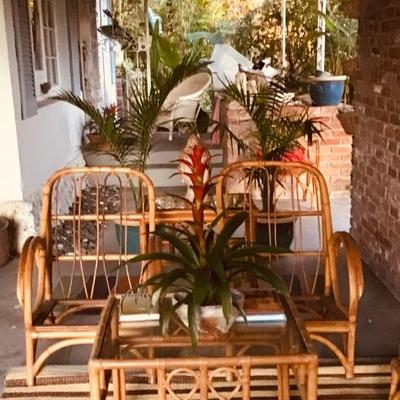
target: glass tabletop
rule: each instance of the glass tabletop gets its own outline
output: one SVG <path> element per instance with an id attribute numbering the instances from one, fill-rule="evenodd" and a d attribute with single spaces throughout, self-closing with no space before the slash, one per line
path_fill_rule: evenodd
<path id="1" fill-rule="evenodd" d="M 235 322 L 227 333 L 200 333 L 197 348 L 193 348 L 188 330 L 176 315 L 171 322 L 167 334 L 163 335 L 160 325 L 157 321 L 133 322 L 119 322 L 120 297 L 110 297 L 108 304 L 103 313 L 95 348 L 94 357 L 100 359 L 118 358 L 122 360 L 141 357 L 146 358 L 174 358 L 201 357 L 214 358 L 231 356 L 259 356 L 284 357 L 302 355 L 311 355 L 315 353 L 296 308 L 289 296 L 279 294 L 278 298 L 287 317 L 287 322 Z M 107 338 L 119 346 L 112 346 L 114 350 L 111 353 Z"/>

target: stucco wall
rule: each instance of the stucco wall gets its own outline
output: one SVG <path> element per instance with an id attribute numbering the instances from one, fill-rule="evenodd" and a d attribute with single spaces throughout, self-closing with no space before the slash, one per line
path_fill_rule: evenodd
<path id="1" fill-rule="evenodd" d="M 66 165 L 79 156 L 79 149 L 83 114 L 73 107 L 63 103 L 39 98 L 39 106 L 37 115 L 22 121 L 20 106 L 20 97 L 14 39 L 14 30 L 12 22 L 11 0 L 4 0 L 4 6 L 9 57 L 8 62 L 11 72 L 10 77 L 14 102 L 14 112 L 6 114 L 14 120 L 14 130 L 9 132 L 14 141 L 18 140 L 18 149 L 9 152 L 16 165 L 18 159 L 20 178 L 19 187 L 22 189 L 22 199 L 29 199 L 36 194 L 40 193 L 44 182 L 55 170 Z M 60 86 L 69 90 L 71 83 L 67 34 L 65 0 L 56 0 L 55 15 L 57 27 L 57 54 L 59 58 L 59 68 Z M 5 94 L 0 92 L 0 104 L 10 102 L 11 95 L 5 98 Z M 8 170 L 8 163 L 4 159 L 0 159 L 0 170 Z M 9 195 L 9 199 L 19 200 L 21 195 L 13 197 Z M 5 62 L 1 59 L 0 66 L 4 67 Z"/>

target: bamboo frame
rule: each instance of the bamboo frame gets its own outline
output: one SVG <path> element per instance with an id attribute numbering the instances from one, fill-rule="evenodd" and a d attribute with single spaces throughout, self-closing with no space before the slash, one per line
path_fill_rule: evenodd
<path id="1" fill-rule="evenodd" d="M 363 292 L 364 284 L 361 259 L 356 243 L 348 232 L 339 232 L 333 233 L 329 195 L 324 177 L 319 170 L 310 164 L 297 162 L 259 161 L 244 161 L 230 164 L 222 171 L 217 180 L 216 193 L 217 213 L 225 212 L 227 216 L 237 211 L 228 208 L 225 203 L 225 199 L 228 192 L 227 182 L 233 176 L 243 176 L 243 171 L 252 174 L 254 170 L 259 169 L 284 171 L 281 179 L 290 187 L 282 189 L 289 192 L 288 199 L 292 202 L 293 208 L 289 210 L 277 208 L 261 212 L 254 206 L 252 185 L 247 186 L 245 195 L 250 197 L 249 206 L 243 207 L 249 211 L 250 241 L 254 241 L 255 235 L 255 223 L 259 217 L 266 218 L 269 224 L 279 217 L 286 217 L 290 215 L 297 219 L 297 223 L 301 231 L 302 217 L 314 217 L 318 219 L 318 233 L 321 238 L 317 259 L 323 263 L 324 281 L 324 293 L 314 293 L 315 284 L 321 271 L 316 267 L 312 290 L 307 290 L 300 296 L 295 297 L 295 301 L 300 309 L 314 315 L 306 321 L 306 327 L 312 339 L 325 345 L 336 355 L 343 366 L 347 378 L 353 377 L 354 369 L 355 335 L 358 308 L 358 304 Z M 344 303 L 339 280 L 340 272 L 337 258 L 341 246 L 344 251 L 346 260 L 348 289 L 347 304 Z M 299 181 L 299 177 L 305 173 L 307 177 L 307 187 L 311 182 L 311 204 L 309 210 L 303 210 L 299 202 L 304 200 L 304 185 Z M 296 247 L 288 254 L 294 258 L 298 257 L 301 261 L 299 269 L 303 268 L 303 259 L 313 253 Z M 335 316 L 329 315 L 325 316 L 313 309 L 313 305 L 321 305 L 323 301 L 328 310 L 335 309 Z M 336 334 L 344 337 L 343 350 L 334 344 L 326 335 Z M 271 260 L 276 263 L 280 260 L 271 256 Z M 225 223 L 221 219 L 220 228 Z M 299 271 L 292 271 L 298 274 L 304 273 Z"/>
<path id="2" fill-rule="evenodd" d="M 187 333 L 170 336 L 162 336 L 148 332 L 141 335 L 120 335 L 119 331 L 125 327 L 118 324 L 119 312 L 119 300 L 111 295 L 102 314 L 88 365 L 91 400 L 106 398 L 108 382 L 103 386 L 101 381 L 108 371 L 112 372 L 115 400 L 125 399 L 125 390 L 124 377 L 127 370 L 147 371 L 157 385 L 159 399 L 166 399 L 167 395 L 177 399 L 191 399 L 194 394 L 200 395 L 201 399 L 207 399 L 210 394 L 222 399 L 227 399 L 241 391 L 243 400 L 251 399 L 251 368 L 272 365 L 277 366 L 279 400 L 289 400 L 289 367 L 302 373 L 296 373 L 302 399 L 317 400 L 317 379 L 318 359 L 304 326 L 291 299 L 285 296 L 281 297 L 288 319 L 287 329 L 264 325 L 258 332 L 232 332 L 228 335 L 216 336 L 201 336 L 199 346 L 225 349 L 225 356 L 209 357 L 201 356 L 195 357 L 179 356 L 174 358 L 154 356 L 158 348 L 164 349 L 190 347 L 190 339 Z M 278 354 L 258 355 L 234 354 L 233 348 L 249 348 L 253 346 L 268 346 L 277 344 Z M 189 393 L 183 395 L 175 393 L 173 386 L 173 378 L 188 374 L 194 380 Z M 218 393 L 213 384 L 214 377 L 224 375 L 228 381 L 236 384 L 234 390 L 226 398 Z M 135 350 L 133 354 L 139 358 L 122 353 L 127 348 Z M 141 356 L 140 349 L 148 350 L 147 356 Z M 290 341 L 286 347 L 282 344 L 286 340 Z"/>
<path id="3" fill-rule="evenodd" d="M 60 349 L 66 347 L 93 343 L 98 324 L 77 325 L 67 320 L 80 312 L 92 309 L 101 311 L 105 306 L 108 295 L 113 291 L 109 279 L 116 262 L 122 263 L 133 255 L 127 253 L 127 247 L 125 242 L 125 250 L 121 250 L 122 243 L 117 251 L 110 251 L 105 247 L 104 238 L 105 224 L 111 221 L 119 222 L 129 220 L 139 227 L 140 241 L 140 252 L 150 251 L 155 242 L 152 233 L 155 229 L 155 192 L 153 184 L 147 176 L 140 172 L 129 168 L 111 167 L 81 167 L 63 169 L 54 173 L 45 184 L 43 192 L 42 207 L 39 235 L 28 239 L 23 247 L 18 270 L 17 296 L 23 310 L 25 335 L 26 353 L 27 385 L 33 385 L 37 374 L 48 357 Z M 133 210 L 128 207 L 122 184 L 124 180 L 136 180 L 141 183 L 146 196 L 146 205 L 142 198 L 141 206 Z M 64 221 L 71 223 L 72 254 L 59 255 L 57 244 L 59 224 Z M 67 289 L 60 294 L 55 294 L 52 286 L 58 283 L 54 274 L 55 265 L 60 261 L 64 261 L 63 268 L 71 264 L 71 272 Z M 95 248 L 93 254 L 85 254 L 85 249 L 81 241 L 84 233 L 81 226 L 88 221 L 95 227 Z M 112 180 L 118 188 L 118 199 L 119 213 L 110 210 L 105 206 L 106 189 Z M 63 184 L 67 185 L 75 198 L 68 214 L 59 210 L 59 202 L 63 200 L 58 188 Z M 81 199 L 82 191 L 86 184 L 93 188 L 92 200 L 95 213 L 82 209 Z M 107 283 L 107 297 L 100 299 L 93 299 L 95 282 L 102 273 Z M 57 341 L 50 345 L 37 356 L 37 342 L 43 339 L 53 339 Z M 73 281 L 81 280 L 81 292 L 84 298 L 75 298 L 71 290 Z M 88 260 L 95 265 L 86 270 Z M 156 266 L 147 270 L 147 274 L 152 274 Z M 80 276 L 73 272 L 80 269 Z M 117 271 L 115 288 L 119 278 Z M 128 274 L 129 285 L 132 279 Z M 108 263 L 114 260 L 114 266 Z M 92 278 L 92 285 L 87 283 Z M 37 284 L 34 280 L 37 275 Z"/>
<path id="4" fill-rule="evenodd" d="M 393 359 L 391 363 L 391 380 L 390 384 L 389 399 L 387 400 L 400 400 L 400 358 L 396 358 L 398 359 Z"/>

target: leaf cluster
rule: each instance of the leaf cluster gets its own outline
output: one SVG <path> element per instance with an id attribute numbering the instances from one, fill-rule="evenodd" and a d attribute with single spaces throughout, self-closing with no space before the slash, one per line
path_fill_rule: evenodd
<path id="1" fill-rule="evenodd" d="M 240 212 L 229 219 L 219 234 L 214 230 L 222 215 L 218 216 L 205 230 L 205 249 L 201 248 L 196 235 L 189 225 L 183 228 L 179 228 L 162 225 L 157 226 L 155 234 L 173 247 L 176 253 L 158 252 L 140 255 L 130 260 L 130 262 L 149 261 L 146 267 L 155 260 L 162 260 L 173 264 L 173 268 L 162 272 L 150 278 L 143 285 L 152 288 L 154 302 L 160 301 L 164 302 L 165 298 L 175 294 L 179 295 L 178 301 L 163 314 L 163 330 L 167 329 L 171 317 L 177 308 L 183 304 L 187 304 L 189 328 L 193 346 L 197 345 L 198 335 L 197 316 L 201 306 L 210 305 L 222 305 L 224 316 L 228 322 L 233 307 L 239 307 L 233 302 L 231 289 L 234 284 L 244 276 L 251 276 L 266 282 L 278 290 L 283 292 L 287 290 L 285 284 L 270 268 L 265 257 L 265 253 L 280 253 L 288 250 L 263 246 L 246 244 L 242 242 L 238 244 L 232 244 L 231 240 L 233 235 L 248 217 L 248 212 Z"/>
<path id="2" fill-rule="evenodd" d="M 235 144 L 239 153 L 245 153 L 249 158 L 269 161 L 281 161 L 285 154 L 302 147 L 300 140 L 304 136 L 311 145 L 314 135 L 320 135 L 321 125 L 325 125 L 320 119 L 309 116 L 309 111 L 306 105 L 296 105 L 296 112 L 290 112 L 283 99 L 286 92 L 286 86 L 280 78 L 262 87 L 258 93 L 250 94 L 232 83 L 224 86 L 223 94 L 229 98 L 239 103 L 247 112 L 252 122 L 249 126 L 249 135 L 244 139 L 240 138 L 231 131 L 222 130 L 222 134 L 228 134 L 233 144 Z M 263 198 L 263 208 L 267 209 L 267 196 L 271 197 L 274 190 L 277 175 L 261 169 L 252 173 L 252 178 L 261 189 L 261 194 Z M 271 210 L 274 204 L 270 204 Z"/>

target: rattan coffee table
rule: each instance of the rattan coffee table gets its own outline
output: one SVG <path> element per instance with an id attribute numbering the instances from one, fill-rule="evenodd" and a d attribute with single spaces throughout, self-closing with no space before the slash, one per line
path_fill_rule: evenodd
<path id="1" fill-rule="evenodd" d="M 289 370 L 293 373 L 300 397 L 304 399 L 317 400 L 317 379 L 318 359 L 301 320 L 291 299 L 284 296 L 280 296 L 287 318 L 287 324 L 271 323 L 243 324 L 235 323 L 227 335 L 201 335 L 197 349 L 193 351 L 187 330 L 178 323 L 171 326 L 169 335 L 162 336 L 160 326 L 147 323 L 119 323 L 119 297 L 110 296 L 101 317 L 97 334 L 92 350 L 88 368 L 92 400 L 98 400 L 106 397 L 109 384 L 112 380 L 114 399 L 126 399 L 126 374 L 139 374 L 146 377 L 149 383 L 155 385 L 160 400 L 171 399 L 220 399 L 241 398 L 247 400 L 252 399 L 252 381 L 253 371 L 269 367 L 276 367 L 278 400 L 289 400 Z M 189 382 L 186 392 L 182 390 L 182 382 Z"/>

